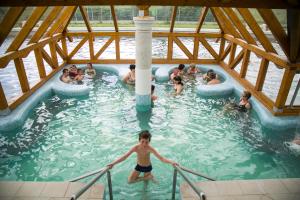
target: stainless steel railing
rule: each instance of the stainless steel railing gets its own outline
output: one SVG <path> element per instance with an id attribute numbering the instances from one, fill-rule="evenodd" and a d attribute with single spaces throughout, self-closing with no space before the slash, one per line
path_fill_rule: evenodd
<path id="1" fill-rule="evenodd" d="M 75 200 L 77 199 L 85 192 L 97 181 L 105 174 L 107 174 L 107 179 L 108 183 L 109 191 L 110 200 L 113 200 L 112 188 L 111 175 L 109 169 L 109 167 L 106 167 L 86 174 L 78 177 L 71 180 L 70 181 L 70 182 L 74 182 L 91 176 L 96 175 L 97 175 L 95 178 L 90 181 L 82 188 L 79 191 L 72 195 L 71 200 Z"/>
<path id="2" fill-rule="evenodd" d="M 176 187 L 177 177 L 177 173 L 179 173 L 189 185 L 196 193 L 200 199 L 201 200 L 206 200 L 206 196 L 205 193 L 192 182 L 191 183 L 190 179 L 182 172 L 185 171 L 194 175 L 196 175 L 207 179 L 213 181 L 215 181 L 216 180 L 205 175 L 198 173 L 194 171 L 178 165 L 174 165 L 173 183 L 172 194 L 172 200 L 175 200 Z"/>

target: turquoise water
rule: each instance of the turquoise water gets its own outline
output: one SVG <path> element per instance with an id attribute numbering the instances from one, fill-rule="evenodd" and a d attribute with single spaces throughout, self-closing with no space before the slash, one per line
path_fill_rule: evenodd
<path id="1" fill-rule="evenodd" d="M 292 140 L 297 130 L 282 133 L 264 130 L 260 123 L 256 113 L 252 111 L 250 114 L 233 112 L 225 112 L 223 108 L 228 101 L 239 98 L 235 96 L 218 99 L 203 98 L 196 95 L 196 85 L 200 83 L 200 78 L 186 81 L 183 95 L 175 97 L 171 95 L 173 88 L 169 83 L 155 83 L 158 98 L 152 111 L 148 113 L 136 113 L 135 106 L 134 88 L 121 83 L 116 75 L 104 72 L 95 80 L 88 83 L 92 89 L 89 98 L 75 99 L 55 96 L 41 102 L 32 112 L 21 129 L 6 133 L 0 133 L 0 180 L 46 181 L 65 181 L 94 170 L 101 168 L 126 152 L 138 141 L 137 134 L 141 129 L 149 129 L 153 136 L 151 143 L 162 155 L 177 162 L 186 167 L 213 177 L 219 180 L 234 179 L 240 179 L 300 177 L 300 158 L 292 154 L 284 147 L 283 142 Z M 113 190 L 116 199 L 170 199 L 172 184 L 172 167 L 161 162 L 152 156 L 153 172 L 159 184 L 150 183 L 147 187 L 142 183 L 127 185 L 127 177 L 136 164 L 136 156 L 132 155 L 125 161 L 115 166 L 112 171 Z M 196 177 L 190 176 L 193 181 L 201 180 Z M 106 183 L 106 178 L 100 181 Z"/>

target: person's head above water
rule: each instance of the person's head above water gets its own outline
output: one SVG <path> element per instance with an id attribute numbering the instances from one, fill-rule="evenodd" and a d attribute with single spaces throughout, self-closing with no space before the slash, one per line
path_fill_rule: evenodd
<path id="1" fill-rule="evenodd" d="M 148 130 L 144 130 L 140 132 L 139 135 L 139 141 L 141 145 L 145 146 L 149 144 L 151 140 L 151 135 L 149 131 Z"/>
<path id="2" fill-rule="evenodd" d="M 211 74 L 210 73 L 214 72 L 214 70 L 210 69 L 207 71 L 207 75 Z"/>
<path id="3" fill-rule="evenodd" d="M 180 76 L 176 76 L 175 78 L 174 76 L 174 81 L 177 82 L 179 83 L 177 84 L 181 84 L 182 82 L 182 78 Z"/>
<path id="4" fill-rule="evenodd" d="M 185 65 L 183 64 L 179 64 L 178 68 L 181 72 L 185 67 Z"/>
<path id="5" fill-rule="evenodd" d="M 129 68 L 131 71 L 136 69 L 134 68 L 137 67 L 133 64 L 130 64 Z"/>
<path id="6" fill-rule="evenodd" d="M 63 68 L 63 74 L 66 75 L 68 74 L 69 70 L 65 68 L 64 70 Z"/>
<path id="7" fill-rule="evenodd" d="M 244 91 L 242 95 L 242 97 L 246 99 L 247 100 L 249 100 L 251 97 L 251 92 L 247 91 Z"/>
<path id="8" fill-rule="evenodd" d="M 190 66 L 192 69 L 196 68 L 196 67 L 195 63 L 191 63 Z"/>
<path id="9" fill-rule="evenodd" d="M 82 69 L 78 69 L 78 74 L 82 75 L 83 74 L 83 70 Z"/>
<path id="10" fill-rule="evenodd" d="M 216 73 L 215 72 L 211 72 L 207 75 L 209 75 L 209 77 L 211 80 L 216 79 Z"/>
<path id="11" fill-rule="evenodd" d="M 87 68 L 92 69 L 93 69 L 92 63 L 87 63 Z"/>

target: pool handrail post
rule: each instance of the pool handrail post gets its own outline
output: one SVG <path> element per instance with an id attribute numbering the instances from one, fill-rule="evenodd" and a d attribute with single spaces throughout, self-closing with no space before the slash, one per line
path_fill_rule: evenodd
<path id="1" fill-rule="evenodd" d="M 176 187 L 177 177 L 177 170 L 178 169 L 174 168 L 173 178 L 173 182 L 172 195 L 172 200 L 175 200 Z"/>
<path id="2" fill-rule="evenodd" d="M 110 200 L 114 200 L 113 199 L 112 187 L 111 174 L 109 170 L 107 172 L 107 179 L 108 183 L 109 191 Z"/>
<path id="3" fill-rule="evenodd" d="M 173 183 L 172 196 L 172 200 L 175 200 L 176 183 L 177 181 L 177 172 L 183 177 L 190 187 L 194 190 L 201 200 L 206 200 L 206 196 L 204 192 L 200 189 L 196 187 L 194 183 L 192 183 L 186 175 L 184 175 L 183 171 L 189 172 L 190 173 L 207 179 L 211 181 L 215 181 L 216 180 L 205 175 L 195 172 L 192 170 L 186 168 L 179 165 L 174 165 Z"/>
<path id="4" fill-rule="evenodd" d="M 77 199 L 87 190 L 97 181 L 106 173 L 108 177 L 108 178 L 110 181 L 109 187 L 110 195 L 110 200 L 113 200 L 112 195 L 112 190 L 111 186 L 112 187 L 110 174 L 109 170 L 111 169 L 109 167 L 105 167 L 100 173 L 99 175 L 98 175 L 84 186 L 84 187 L 79 190 L 76 194 L 72 195 L 71 200 L 75 200 Z"/>

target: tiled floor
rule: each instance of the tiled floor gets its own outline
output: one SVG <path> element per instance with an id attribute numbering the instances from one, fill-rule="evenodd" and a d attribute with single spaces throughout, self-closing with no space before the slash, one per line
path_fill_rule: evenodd
<path id="1" fill-rule="evenodd" d="M 0 200 L 69 200 L 72 195 L 85 185 L 83 183 L 55 182 L 0 182 Z M 96 184 L 84 193 L 79 199 L 90 200 L 103 200 L 104 196 L 104 186 L 102 185 Z"/>
<path id="2" fill-rule="evenodd" d="M 196 183 L 196 186 L 202 190 L 205 194 L 208 200 L 300 200 L 300 179 L 269 179 L 267 180 L 245 180 L 223 181 L 205 181 Z M 199 197 L 197 195 L 187 183 L 183 183 L 180 187 L 181 199 L 184 200 L 199 200 Z"/>

